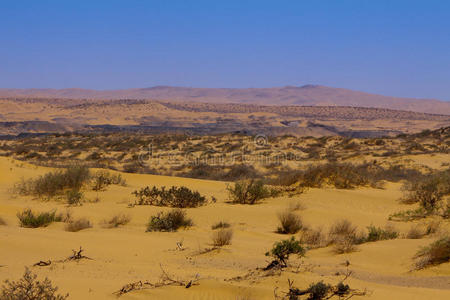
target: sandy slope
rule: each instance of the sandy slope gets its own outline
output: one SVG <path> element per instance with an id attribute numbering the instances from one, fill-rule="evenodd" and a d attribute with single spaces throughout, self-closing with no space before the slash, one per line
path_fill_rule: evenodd
<path id="1" fill-rule="evenodd" d="M 26 178 L 45 173 L 47 169 L 30 165 L 0 157 L 0 216 L 9 224 L 0 227 L 0 280 L 8 278 L 13 279 L 20 277 L 25 267 L 40 260 L 63 259 L 71 254 L 71 250 L 82 246 L 93 260 L 59 263 L 44 268 L 32 267 L 33 271 L 42 276 L 47 276 L 65 292 L 69 292 L 72 299 L 115 299 L 112 293 L 127 283 L 140 280 L 156 281 L 160 275 L 160 264 L 175 277 L 187 279 L 199 274 L 201 284 L 188 289 L 181 287 L 171 287 L 133 292 L 123 296 L 123 299 L 273 299 L 274 288 L 278 286 L 278 294 L 287 290 L 287 278 L 293 279 L 297 286 L 304 288 L 314 281 L 337 282 L 336 272 L 345 270 L 343 262 L 349 259 L 354 275 L 347 281 L 352 287 L 371 290 L 372 296 L 366 299 L 448 299 L 450 295 L 450 263 L 418 272 L 411 272 L 412 257 L 419 247 L 430 243 L 430 239 L 413 240 L 401 239 L 363 244 L 356 253 L 336 255 L 328 248 L 309 251 L 304 261 L 307 271 L 302 267 L 298 274 L 289 270 L 278 276 L 255 278 L 239 281 L 228 281 L 232 277 L 241 276 L 266 264 L 267 259 L 264 254 L 274 242 L 286 237 L 273 232 L 277 226 L 276 213 L 285 207 L 293 199 L 283 198 L 269 199 L 261 204 L 252 206 L 226 204 L 226 183 L 182 178 L 147 175 L 124 174 L 128 187 L 110 186 L 107 191 L 98 193 L 101 201 L 97 203 L 85 203 L 82 207 L 71 208 L 75 217 L 87 217 L 95 223 L 93 228 L 74 233 L 64 231 L 62 223 L 55 223 L 46 228 L 28 229 L 19 227 L 15 213 L 25 207 L 41 210 L 55 208 L 64 212 L 65 205 L 54 201 L 44 202 L 21 197 L 13 197 L 9 189 L 21 176 Z M 294 198 L 301 200 L 306 208 L 300 212 L 307 225 L 328 227 L 334 220 L 347 217 L 362 229 L 372 223 L 381 226 L 386 224 L 387 215 L 404 207 L 396 202 L 401 193 L 398 184 L 388 184 L 385 191 L 365 188 L 356 190 L 314 189 Z M 193 228 L 173 233 L 145 233 L 145 225 L 151 215 L 164 209 L 150 206 L 127 208 L 127 203 L 132 200 L 131 191 L 143 185 L 185 185 L 208 196 L 217 198 L 217 203 L 187 211 L 196 224 Z M 210 246 L 211 225 L 218 220 L 225 220 L 231 223 L 235 233 L 232 245 L 211 253 L 198 255 L 198 250 Z M 122 211 L 132 216 L 131 222 L 123 228 L 105 229 L 99 225 L 100 220 Z M 185 251 L 176 251 L 176 241 L 184 241 Z M 405 232 L 411 224 L 397 224 L 401 232 Z M 94 199 L 98 194 L 94 192 L 86 192 L 87 199 Z"/>

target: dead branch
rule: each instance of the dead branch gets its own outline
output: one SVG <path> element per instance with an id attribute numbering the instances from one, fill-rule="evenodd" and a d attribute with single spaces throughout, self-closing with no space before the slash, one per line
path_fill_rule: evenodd
<path id="1" fill-rule="evenodd" d="M 34 264 L 32 265 L 34 266 L 47 266 L 51 265 L 51 260 L 46 261 L 42 261 L 42 260 Z"/>
<path id="2" fill-rule="evenodd" d="M 151 289 L 157 288 L 165 286 L 184 286 L 185 288 L 189 288 L 194 285 L 198 285 L 199 275 L 198 273 L 193 279 L 184 281 L 182 280 L 175 279 L 163 268 L 160 263 L 161 275 L 159 281 L 155 283 L 152 283 L 148 281 L 139 281 L 131 283 L 126 284 L 119 290 L 113 293 L 117 295 L 118 297 L 122 295 L 136 290 Z"/>
<path id="3" fill-rule="evenodd" d="M 69 261 L 72 260 L 76 260 L 87 259 L 92 260 L 92 258 L 82 255 L 83 250 L 84 251 L 80 245 L 80 249 L 78 251 L 74 250 L 71 251 L 73 252 L 72 256 L 69 257 L 65 260 Z"/>

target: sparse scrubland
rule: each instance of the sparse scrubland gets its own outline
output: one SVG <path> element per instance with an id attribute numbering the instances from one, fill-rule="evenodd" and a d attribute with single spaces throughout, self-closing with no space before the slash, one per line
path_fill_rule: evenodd
<path id="1" fill-rule="evenodd" d="M 0 225 L 3 241 L 0 262 L 0 280 L 19 278 L 29 266 L 22 280 L 4 283 L 0 299 L 25 299 L 22 294 L 31 291 L 43 299 L 66 299 L 66 295 L 57 293 L 56 285 L 70 294 L 70 299 L 114 299 L 118 296 L 136 299 L 171 299 L 217 297 L 223 299 L 364 299 L 370 294 L 372 299 L 447 299 L 449 295 L 449 270 L 450 130 L 446 129 L 385 138 L 307 137 L 281 136 L 267 137 L 266 143 L 255 145 L 254 137 L 241 134 L 225 134 L 210 136 L 127 133 L 83 133 L 54 134 L 0 142 L 0 183 Z M 77 249 L 81 246 L 88 248 L 91 259 L 53 259 L 67 254 L 60 249 Z M 36 280 L 48 276 L 55 283 Z M 151 139 L 152 151 L 147 150 Z M 226 160 L 233 156 L 233 164 Z"/>

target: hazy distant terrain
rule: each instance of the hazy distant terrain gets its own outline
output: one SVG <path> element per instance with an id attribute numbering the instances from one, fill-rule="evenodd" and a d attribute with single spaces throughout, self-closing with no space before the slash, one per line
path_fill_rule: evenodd
<path id="1" fill-rule="evenodd" d="M 187 132 L 197 134 L 211 134 L 239 132 L 249 134 L 283 135 L 288 134 L 299 136 L 332 136 L 336 135 L 370 137 L 419 132 L 425 129 L 434 129 L 450 126 L 450 116 L 379 108 L 367 108 L 347 106 L 274 106 L 251 104 L 190 102 L 147 100 L 103 100 L 39 98 L 0 98 L 0 135 L 15 135 L 23 133 L 41 133 L 75 131 L 136 131 L 150 133 Z"/>
<path id="2" fill-rule="evenodd" d="M 372 94 L 346 89 L 329 87 L 317 85 L 306 85 L 298 87 L 293 86 L 266 88 L 196 88 L 182 87 L 160 86 L 145 88 L 114 90 L 93 90 L 72 88 L 68 89 L 0 89 L 0 97 L 28 97 L 92 99 L 147 99 L 189 102 L 228 103 L 238 103 L 272 105 L 294 105 L 317 106 L 340 106 L 371 107 L 450 115 L 450 102 L 441 101 L 432 99 L 423 99 L 392 97 Z"/>

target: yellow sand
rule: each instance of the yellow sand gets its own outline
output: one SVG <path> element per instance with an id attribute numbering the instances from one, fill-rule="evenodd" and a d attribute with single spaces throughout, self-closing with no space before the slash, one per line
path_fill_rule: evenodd
<path id="1" fill-rule="evenodd" d="M 174 286 L 132 292 L 122 296 L 123 299 L 274 299 L 274 288 L 279 295 L 288 288 L 287 278 L 293 280 L 296 287 L 307 288 L 311 282 L 320 281 L 335 283 L 342 277 L 334 275 L 347 269 L 341 264 L 347 260 L 351 262 L 349 268 L 355 273 L 346 281 L 353 288 L 370 291 L 371 297 L 355 297 L 352 299 L 450 299 L 450 264 L 445 264 L 425 270 L 410 272 L 413 262 L 412 257 L 420 247 L 429 244 L 433 239 L 408 240 L 402 239 L 369 243 L 358 246 L 358 251 L 350 254 L 337 255 L 329 248 L 308 251 L 302 266 L 297 274 L 291 268 L 280 275 L 237 281 L 227 280 L 266 265 L 269 259 L 263 254 L 277 241 L 287 237 L 274 232 L 278 224 L 276 214 L 294 200 L 300 200 L 306 208 L 299 212 L 306 224 L 313 227 L 321 226 L 325 229 L 337 219 L 347 218 L 362 229 L 371 224 L 382 226 L 387 223 L 387 216 L 391 213 L 408 207 L 395 201 L 401 196 L 400 184 L 388 184 L 384 190 L 364 188 L 355 190 L 313 189 L 291 199 L 284 197 L 269 199 L 258 205 L 234 205 L 227 203 L 226 183 L 220 182 L 161 176 L 130 174 L 123 174 L 129 186 L 111 186 L 104 192 L 86 192 L 86 197 L 91 200 L 98 196 L 101 202 L 85 203 L 80 207 L 70 208 L 75 217 L 86 217 L 94 223 L 94 227 L 74 233 L 64 231 L 64 223 L 54 223 L 45 228 L 31 229 L 19 227 L 16 213 L 26 207 L 41 210 L 57 209 L 61 211 L 67 210 L 65 204 L 52 201 L 45 202 L 11 194 L 10 188 L 22 177 L 28 178 L 47 173 L 48 169 L 0 157 L 0 215 L 8 224 L 0 227 L 0 279 L 18 279 L 23 273 L 25 266 L 30 266 L 41 260 L 54 260 L 63 259 L 71 255 L 71 250 L 83 246 L 86 255 L 94 259 L 77 262 L 55 263 L 48 267 L 31 267 L 32 271 L 41 277 L 48 276 L 61 292 L 68 292 L 71 299 L 112 299 L 116 297 L 113 293 L 128 283 L 141 280 L 157 281 L 161 273 L 160 265 L 175 278 L 184 280 L 194 278 L 197 273 L 200 279 L 199 284 L 189 288 Z M 133 200 L 132 191 L 147 185 L 183 185 L 199 191 L 210 199 L 213 195 L 218 201 L 202 207 L 186 210 L 196 226 L 173 233 L 146 233 L 145 228 L 150 216 L 165 208 L 146 206 L 127 208 L 127 204 Z M 226 246 L 219 251 L 198 255 L 198 251 L 211 246 L 211 225 L 222 219 L 232 224 L 234 231 L 232 245 Z M 102 220 L 121 212 L 128 214 L 132 217 L 131 222 L 123 227 L 112 229 L 103 229 L 99 224 Z M 411 224 L 397 223 L 397 228 L 404 234 Z M 181 240 L 186 250 L 178 251 L 175 244 Z M 298 264 L 300 260 L 293 258 L 291 263 Z"/>

